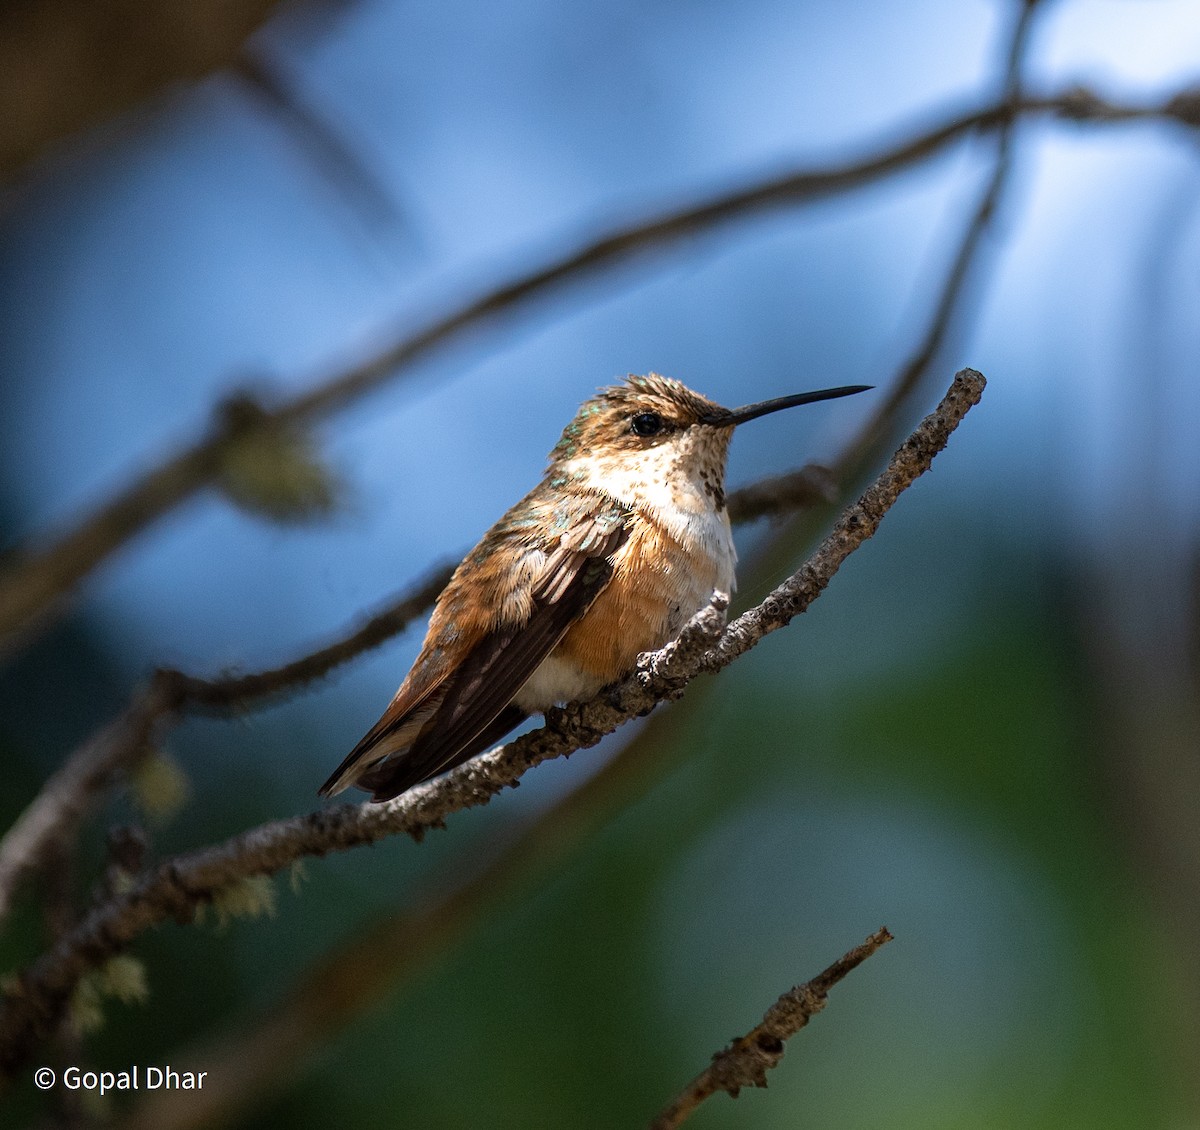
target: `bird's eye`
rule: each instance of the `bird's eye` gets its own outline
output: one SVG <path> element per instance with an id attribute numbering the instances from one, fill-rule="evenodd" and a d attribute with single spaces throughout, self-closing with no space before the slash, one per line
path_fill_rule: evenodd
<path id="1" fill-rule="evenodd" d="M 641 412 L 631 418 L 631 431 L 636 435 L 642 437 L 650 437 L 661 433 L 664 429 L 664 421 L 658 413 L 652 412 Z"/>

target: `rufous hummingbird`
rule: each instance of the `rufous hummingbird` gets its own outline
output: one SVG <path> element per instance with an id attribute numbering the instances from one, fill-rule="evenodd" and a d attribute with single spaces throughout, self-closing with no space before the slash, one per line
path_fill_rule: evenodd
<path id="1" fill-rule="evenodd" d="M 729 410 L 671 379 L 652 373 L 603 390 L 583 404 L 553 450 L 543 480 L 489 530 L 461 563 L 437 601 L 421 651 L 386 711 L 318 791 L 328 797 L 353 785 L 372 792 L 374 801 L 388 800 L 486 750 L 529 715 L 554 705 L 591 696 L 634 670 L 639 654 L 665 646 L 716 591 L 733 591 L 736 555 L 724 499 L 727 450 L 736 425 L 784 408 L 865 392 L 870 386 L 846 386 L 783 397 Z"/>

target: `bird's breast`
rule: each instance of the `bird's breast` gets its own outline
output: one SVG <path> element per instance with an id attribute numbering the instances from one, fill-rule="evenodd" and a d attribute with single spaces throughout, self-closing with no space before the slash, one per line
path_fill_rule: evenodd
<path id="1" fill-rule="evenodd" d="M 613 577 L 585 614 L 571 628 L 548 658 L 541 664 L 516 699 L 526 710 L 540 710 L 551 704 L 585 697 L 632 672 L 639 654 L 659 648 L 674 638 L 692 615 L 707 603 L 713 589 L 733 590 L 735 554 L 726 515 L 713 513 L 703 522 L 695 515 L 681 538 L 679 528 L 636 512 L 629 537 L 613 557 Z"/>

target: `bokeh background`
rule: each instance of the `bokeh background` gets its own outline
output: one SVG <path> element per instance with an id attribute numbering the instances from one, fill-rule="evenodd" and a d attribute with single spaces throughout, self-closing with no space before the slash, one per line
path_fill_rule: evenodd
<path id="1" fill-rule="evenodd" d="M 235 1126 L 602 1127 L 641 1125 L 776 997 L 885 923 L 898 939 L 842 984 L 761 1092 L 712 1099 L 696 1127 L 1200 1127 L 1200 825 L 1197 614 L 1200 478 L 1200 173 L 1195 134 L 1168 124 L 1079 125 L 1030 119 L 1016 129 L 1012 178 L 915 421 L 966 363 L 990 378 L 984 402 L 807 615 L 652 723 L 643 758 L 567 831 L 528 842 L 513 839 L 595 773 L 632 733 L 528 775 L 520 788 L 430 837 L 309 862 L 300 881 L 277 880 L 275 916 L 155 930 L 135 947 L 151 986 L 145 1005 L 112 1004 L 82 1053 L 97 1068 L 187 1060 L 204 1070 L 340 946 L 413 946 L 412 960 L 260 1087 L 218 1124 Z M 272 396 L 311 386 L 459 301 L 618 223 L 792 166 L 853 158 L 997 95 L 1015 2 L 960 0 L 835 5 L 778 0 L 475 4 L 362 1 L 279 4 L 234 69 L 176 88 L 53 150 L 9 186 L 0 216 L 0 535 L 14 545 L 64 524 L 201 430 L 218 400 L 241 388 Z M 945 268 L 991 166 L 992 142 L 969 138 L 928 162 L 863 189 L 742 221 L 563 289 L 487 331 L 466 335 L 319 425 L 313 438 L 339 486 L 338 506 L 320 519 L 280 526 L 211 491 L 172 514 L 90 577 L 66 618 L 0 671 L 1 815 L 11 821 L 55 766 L 157 666 L 254 670 L 299 655 L 470 545 L 531 484 L 579 400 L 631 370 L 669 373 L 727 405 L 842 382 L 888 383 L 924 332 Z M 167 822 L 122 793 L 89 830 L 75 882 L 93 879 L 106 826 L 136 819 L 164 854 L 314 807 L 316 787 L 387 701 L 419 646 L 422 623 L 307 694 L 230 720 L 192 720 L 170 733 L 167 752 L 188 780 L 188 802 Z M 1200 15 L 1193 0 L 1062 0 L 1041 5 L 1031 32 L 1025 81 L 1039 91 L 1085 82 L 1117 101 L 1152 101 L 1197 81 Z M 760 421 L 735 439 L 731 485 L 834 456 L 867 410 L 862 396 Z M 739 531 L 747 602 L 794 569 L 802 544 L 765 523 Z M 30 891 L 0 938 L 7 969 L 35 953 L 44 924 Z M 514 863 L 458 917 L 437 908 L 515 841 Z M 18 1126 L 54 1109 L 24 1078 L 4 1097 Z M 119 1102 L 74 1117 L 126 1117 Z"/>

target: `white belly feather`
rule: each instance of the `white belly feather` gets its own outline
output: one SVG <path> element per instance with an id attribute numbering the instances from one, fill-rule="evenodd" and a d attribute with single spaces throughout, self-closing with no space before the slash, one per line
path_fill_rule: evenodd
<path id="1" fill-rule="evenodd" d="M 607 496 L 651 513 L 654 519 L 687 553 L 711 562 L 711 573 L 679 577 L 678 602 L 668 619 L 668 635 L 657 647 L 674 638 L 694 613 L 707 603 L 714 588 L 731 594 L 735 588 L 736 553 L 728 515 L 721 500 L 719 509 L 712 493 L 713 477 L 723 478 L 725 438 L 721 442 L 721 457 L 705 478 L 698 460 L 680 459 L 680 451 L 666 445 L 646 451 L 640 459 L 625 457 L 619 461 L 584 456 L 563 465 L 561 470 L 583 485 L 603 491 Z M 549 705 L 591 697 L 604 684 L 575 665 L 552 654 L 543 661 L 513 700 L 528 712 L 542 711 Z"/>

